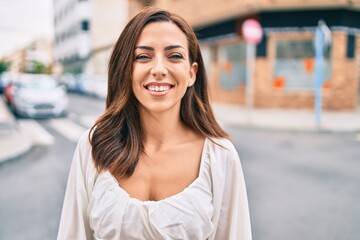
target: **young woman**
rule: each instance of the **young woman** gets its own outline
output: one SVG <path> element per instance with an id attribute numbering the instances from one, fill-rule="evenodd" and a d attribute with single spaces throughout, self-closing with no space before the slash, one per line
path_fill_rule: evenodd
<path id="1" fill-rule="evenodd" d="M 179 16 L 159 9 L 147 8 L 134 17 L 126 26 L 115 45 L 109 64 L 106 110 L 89 132 L 80 139 L 74 155 L 69 177 L 58 235 L 58 239 L 144 239 L 148 240 L 171 239 L 187 239 L 250 240 L 251 236 L 249 213 L 244 179 L 238 155 L 227 134 L 220 128 L 213 115 L 209 102 L 205 70 L 198 42 L 190 26 Z"/>

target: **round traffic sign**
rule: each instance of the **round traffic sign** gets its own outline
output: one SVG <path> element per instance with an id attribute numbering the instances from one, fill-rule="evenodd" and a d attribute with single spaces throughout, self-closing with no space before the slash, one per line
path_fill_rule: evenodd
<path id="1" fill-rule="evenodd" d="M 250 42 L 251 43 L 256 44 L 260 43 L 261 40 L 263 35 L 263 31 L 261 26 L 259 22 L 253 19 L 247 19 L 242 25 L 242 33 L 246 41 Z"/>

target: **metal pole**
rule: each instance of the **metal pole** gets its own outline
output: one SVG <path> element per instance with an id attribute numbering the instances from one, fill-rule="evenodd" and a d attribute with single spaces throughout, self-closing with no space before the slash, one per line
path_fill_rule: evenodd
<path id="1" fill-rule="evenodd" d="M 252 43 L 248 42 L 247 44 L 247 48 L 246 53 L 247 58 L 246 85 L 246 103 L 248 115 L 248 120 L 250 124 L 252 121 L 252 116 L 254 93 L 253 75 L 255 52 L 255 45 Z"/>
<path id="2" fill-rule="evenodd" d="M 315 33 L 315 116 L 317 128 L 321 126 L 322 102 L 322 94 L 323 74 L 323 70 L 324 48 L 324 34 L 319 26 L 316 30 Z"/>

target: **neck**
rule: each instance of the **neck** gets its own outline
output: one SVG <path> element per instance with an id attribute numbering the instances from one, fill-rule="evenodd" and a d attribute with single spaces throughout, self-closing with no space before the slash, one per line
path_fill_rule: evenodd
<path id="1" fill-rule="evenodd" d="M 150 112 L 145 109 L 140 109 L 140 114 L 141 124 L 144 136 L 144 140 L 145 145 L 150 145 L 158 149 L 180 142 L 187 133 L 189 133 L 189 130 L 181 120 L 179 108 L 177 111 L 168 111 L 161 113 L 156 113 Z"/>

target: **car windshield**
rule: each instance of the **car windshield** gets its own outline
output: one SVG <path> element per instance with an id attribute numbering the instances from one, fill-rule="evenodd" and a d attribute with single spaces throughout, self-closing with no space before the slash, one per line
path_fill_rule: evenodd
<path id="1" fill-rule="evenodd" d="M 51 89 L 56 87 L 57 85 L 55 81 L 45 80 L 40 81 L 40 80 L 38 81 L 34 81 L 24 82 L 20 84 L 21 89 L 22 88 L 29 89 Z"/>
<path id="2" fill-rule="evenodd" d="M 31 75 L 24 75 L 20 80 L 17 84 L 20 88 L 27 89 L 51 89 L 56 88 L 58 84 L 57 84 L 56 80 L 51 77 L 44 75 L 39 75 L 35 76 Z"/>

